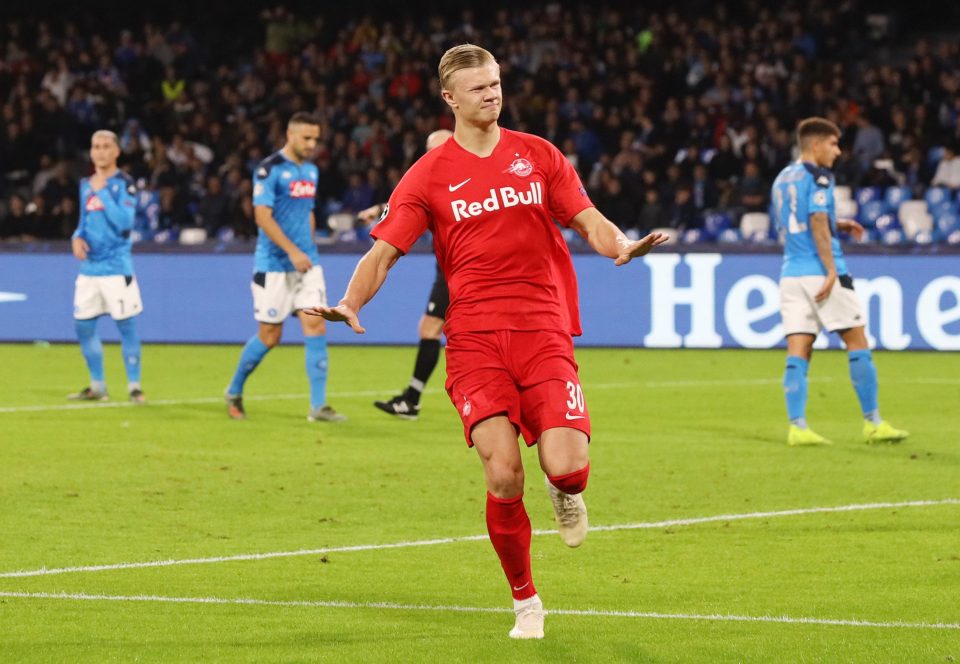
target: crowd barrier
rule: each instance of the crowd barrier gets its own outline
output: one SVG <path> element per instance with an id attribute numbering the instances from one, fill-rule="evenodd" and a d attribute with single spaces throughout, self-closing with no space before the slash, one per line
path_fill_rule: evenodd
<path id="1" fill-rule="evenodd" d="M 779 254 L 690 253 L 684 254 L 658 252 L 620 268 L 596 255 L 575 255 L 584 332 L 577 345 L 668 348 L 761 348 L 782 347 L 784 340 L 778 312 Z M 144 342 L 176 343 L 241 343 L 255 330 L 250 289 L 252 262 L 248 254 L 135 254 L 135 266 L 146 309 L 139 319 Z M 871 345 L 887 349 L 960 350 L 960 255 L 861 255 L 848 258 L 855 277 L 856 291 L 864 304 Z M 78 262 L 65 253 L 0 253 L 0 341 L 73 341 L 72 296 Z M 425 307 L 434 272 L 434 260 L 430 254 L 415 254 L 402 258 L 392 270 L 385 286 L 360 317 L 368 332 L 359 337 L 342 325 L 331 326 L 331 343 L 410 344 L 417 342 L 417 322 Z M 334 301 L 342 294 L 359 255 L 330 253 L 322 260 L 330 296 Z M 285 343 L 303 339 L 295 319 L 284 330 Z M 100 330 L 106 340 L 118 339 L 113 324 L 101 323 Z M 838 347 L 836 334 L 818 338 L 818 347 Z"/>

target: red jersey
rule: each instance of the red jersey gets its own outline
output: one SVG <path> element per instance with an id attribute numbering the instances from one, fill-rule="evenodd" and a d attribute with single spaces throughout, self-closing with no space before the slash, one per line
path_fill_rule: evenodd
<path id="1" fill-rule="evenodd" d="M 445 330 L 448 336 L 465 331 L 518 330 L 556 330 L 573 335 L 581 335 L 576 278 L 568 248 L 554 220 L 567 228 L 576 214 L 593 205 L 572 165 L 555 146 L 540 137 L 501 128 L 500 140 L 491 155 L 483 159 L 464 149 L 452 137 L 420 158 L 406 173 L 392 194 L 383 218 L 370 234 L 405 253 L 428 228 L 432 232 L 435 252 L 451 293 Z"/>

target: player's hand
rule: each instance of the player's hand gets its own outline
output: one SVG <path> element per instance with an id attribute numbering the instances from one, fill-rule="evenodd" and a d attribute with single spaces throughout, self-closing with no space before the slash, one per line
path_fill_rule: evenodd
<path id="1" fill-rule="evenodd" d="M 79 237 L 74 237 L 71 242 L 72 252 L 75 257 L 80 260 L 85 260 L 89 251 L 89 246 L 83 238 Z"/>
<path id="2" fill-rule="evenodd" d="M 824 301 L 830 294 L 837 280 L 837 274 L 835 270 L 828 272 L 821 288 L 815 296 L 815 301 L 819 303 Z"/>
<path id="3" fill-rule="evenodd" d="M 309 270 L 313 264 L 309 257 L 302 251 L 297 249 L 287 254 L 295 269 L 299 272 L 303 273 Z"/>
<path id="4" fill-rule="evenodd" d="M 615 265 L 619 266 L 627 264 L 634 258 L 645 255 L 655 247 L 660 245 L 668 241 L 669 236 L 663 233 L 651 233 L 637 241 L 631 242 L 627 241 L 622 243 L 620 249 L 620 253 L 615 260 Z"/>
<path id="5" fill-rule="evenodd" d="M 341 302 L 335 307 L 319 307 L 302 310 L 309 315 L 318 315 L 331 322 L 344 322 L 355 332 L 359 334 L 365 333 L 365 329 L 360 325 L 357 313 L 349 306 Z"/>
<path id="6" fill-rule="evenodd" d="M 864 237 L 865 231 L 864 227 L 854 219 L 841 219 L 837 221 L 837 227 L 840 231 L 848 234 L 856 240 L 859 241 Z"/>
<path id="7" fill-rule="evenodd" d="M 377 204 L 361 211 L 357 215 L 357 217 L 366 224 L 370 225 L 377 221 L 382 213 L 383 206 Z"/>

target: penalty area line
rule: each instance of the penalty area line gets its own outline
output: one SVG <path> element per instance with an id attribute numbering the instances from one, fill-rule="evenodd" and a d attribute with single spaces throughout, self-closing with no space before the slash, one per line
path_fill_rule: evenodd
<path id="1" fill-rule="evenodd" d="M 488 534 L 439 538 L 389 543 L 369 544 L 219 556 L 79 566 L 12 571 L 0 573 L 0 578 L 22 578 L 77 573 L 165 567 L 184 565 L 266 560 L 277 558 L 421 547 L 486 540 Z M 852 512 L 884 509 L 954 505 L 960 505 L 960 499 L 948 498 L 939 500 L 924 500 L 871 503 L 720 515 L 591 527 L 590 532 L 605 532 L 663 528 L 707 523 L 776 518 L 814 514 Z M 558 530 L 533 530 L 534 535 L 541 536 L 557 534 Z"/>
<path id="2" fill-rule="evenodd" d="M 369 602 L 306 600 L 270 600 L 251 598 L 185 597 L 147 595 L 111 595 L 76 593 L 56 593 L 0 591 L 0 598 L 21 599 L 40 599 L 88 601 L 140 602 L 183 604 L 257 606 L 295 608 L 326 608 L 473 613 L 513 613 L 513 609 L 507 608 L 409 604 L 388 602 Z M 583 610 L 571 609 L 548 610 L 546 614 L 562 616 L 729 622 L 744 622 L 882 628 L 937 630 L 960 630 L 960 623 L 887 621 L 874 621 L 858 619 L 840 619 L 763 615 L 757 616 L 741 615 L 620 611 L 592 609 Z"/>

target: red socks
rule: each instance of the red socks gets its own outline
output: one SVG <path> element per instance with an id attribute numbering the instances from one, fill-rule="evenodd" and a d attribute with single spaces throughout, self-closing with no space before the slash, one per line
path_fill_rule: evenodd
<path id="1" fill-rule="evenodd" d="M 511 588 L 514 600 L 522 600 L 532 597 L 536 592 L 532 579 L 530 560 L 531 525 L 522 501 L 522 494 L 513 498 L 498 498 L 487 492 L 486 519 L 490 539 L 498 556 Z"/>
<path id="2" fill-rule="evenodd" d="M 565 494 L 572 495 L 578 494 L 584 491 L 587 485 L 590 467 L 589 463 L 583 468 L 573 472 L 556 476 L 548 476 L 548 479 L 552 485 Z"/>

